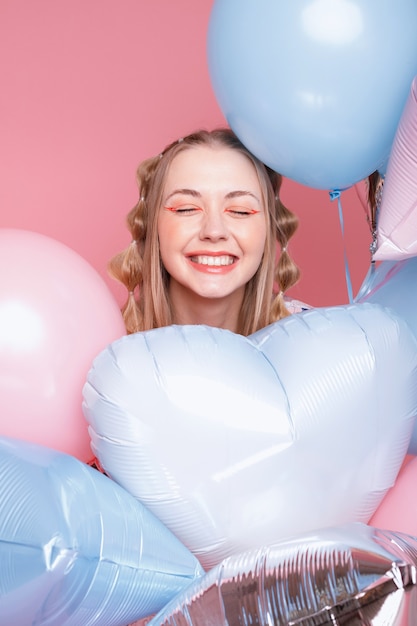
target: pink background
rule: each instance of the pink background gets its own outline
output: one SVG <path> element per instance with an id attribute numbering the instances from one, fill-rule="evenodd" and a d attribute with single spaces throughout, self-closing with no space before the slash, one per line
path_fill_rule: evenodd
<path id="1" fill-rule="evenodd" d="M 118 302 L 122 302 L 124 294 L 119 286 L 107 276 L 106 265 L 109 258 L 130 242 L 125 222 L 126 213 L 136 201 L 135 169 L 140 160 L 157 153 L 170 141 L 200 127 L 210 128 L 225 123 L 210 83 L 206 58 L 206 35 L 212 0 L 35 0 L 0 0 L 0 166 L 0 228 L 11 227 L 37 231 L 68 245 L 92 265 L 106 281 Z M 286 180 L 283 189 L 283 200 L 299 216 L 301 225 L 291 250 L 302 271 L 302 280 L 291 294 L 317 307 L 348 302 L 345 277 L 344 250 L 346 246 L 355 294 L 368 270 L 370 234 L 359 193 L 365 192 L 362 183 L 342 194 L 346 237 L 342 238 L 336 202 L 331 202 L 327 191 L 313 190 Z"/>

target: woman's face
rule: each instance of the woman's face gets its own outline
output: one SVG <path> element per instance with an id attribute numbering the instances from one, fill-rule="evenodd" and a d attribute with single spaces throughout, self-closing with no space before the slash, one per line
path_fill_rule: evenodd
<path id="1" fill-rule="evenodd" d="M 256 172 L 251 162 L 245 156 L 230 148 L 200 146 L 189 148 L 179 153 L 173 160 L 168 171 L 163 193 L 163 202 L 159 212 L 158 225 L 160 252 L 163 264 L 170 276 L 170 294 L 177 302 L 191 298 L 222 299 L 242 299 L 246 285 L 256 272 L 261 262 L 266 242 L 266 219 L 261 190 Z"/>

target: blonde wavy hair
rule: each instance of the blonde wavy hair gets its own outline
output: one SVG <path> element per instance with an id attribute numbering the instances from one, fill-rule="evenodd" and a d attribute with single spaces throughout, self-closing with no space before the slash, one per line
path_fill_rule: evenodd
<path id="1" fill-rule="evenodd" d="M 122 283 L 128 291 L 128 297 L 122 309 L 127 334 L 170 325 L 175 322 L 169 296 L 169 276 L 162 263 L 160 254 L 157 224 L 166 176 L 171 163 L 178 153 L 196 146 L 220 146 L 236 150 L 247 157 L 253 165 L 257 174 L 266 208 L 267 235 L 264 253 L 258 270 L 246 286 L 238 324 L 237 333 L 247 336 L 271 323 L 289 315 L 284 299 L 284 293 L 298 281 L 300 271 L 288 253 L 288 243 L 298 227 L 298 218 L 281 203 L 279 196 L 282 181 L 282 177 L 251 154 L 230 129 L 220 128 L 212 131 L 200 130 L 168 145 L 161 154 L 143 161 L 137 169 L 137 182 L 139 189 L 139 200 L 127 215 L 127 223 L 132 239 L 129 246 L 110 260 L 108 268 L 111 276 Z M 277 263 L 277 241 L 280 246 L 280 255 Z"/>

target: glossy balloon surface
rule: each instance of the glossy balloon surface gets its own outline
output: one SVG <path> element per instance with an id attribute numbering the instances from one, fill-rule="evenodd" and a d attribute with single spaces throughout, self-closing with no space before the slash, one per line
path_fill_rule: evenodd
<path id="1" fill-rule="evenodd" d="M 394 4 L 377 0 L 298 0 L 294 2 L 282 0 L 215 0 L 209 22 L 207 46 L 208 62 L 212 85 L 221 109 L 231 127 L 252 152 L 274 169 L 299 183 L 321 189 L 344 189 L 363 179 L 386 163 L 412 80 L 417 71 L 417 5 L 414 0 L 400 0 Z"/>
<path id="2" fill-rule="evenodd" d="M 323 529 L 280 543 L 230 557 L 175 598 L 150 622 L 150 626 L 203 626 L 210 623 L 219 626 L 250 626 L 254 624 L 271 624 L 285 626 L 289 624 L 333 626 L 359 625 L 376 626 L 414 626 L 417 606 L 417 585 L 415 577 L 417 562 L 417 539 L 408 535 L 371 528 L 359 523 L 344 527 Z"/>
<path id="3" fill-rule="evenodd" d="M 375 261 L 388 260 L 402 260 L 417 255 L 417 78 L 415 78 L 412 85 L 395 137 L 385 176 L 381 203 L 378 214 L 377 225 L 377 249 L 374 255 Z"/>
<path id="4" fill-rule="evenodd" d="M 92 456 L 88 434 L 81 408 L 83 384 L 93 358 L 110 343 L 126 333 L 118 305 L 101 277 L 84 259 L 68 247 L 53 239 L 35 232 L 13 229 L 0 229 L 0 433 L 4 436 L 14 437 L 52 447 L 87 462 Z"/>
<path id="5" fill-rule="evenodd" d="M 202 572 L 198 562 L 182 544 L 141 504 L 109 478 L 71 456 L 34 444 L 1 437 L 0 442 L 0 605 L 1 624 L 13 625 L 46 624 L 53 626 L 122 626 L 157 611 Z"/>
<path id="6" fill-rule="evenodd" d="M 406 322 L 417 339 L 417 291 L 415 287 L 417 283 L 417 256 L 401 261 L 385 261 L 379 264 L 373 264 L 356 298 L 357 302 L 378 304 L 391 310 Z M 415 424 L 409 446 L 409 454 L 417 454 L 417 426 Z"/>
<path id="7" fill-rule="evenodd" d="M 405 322 L 376 305 L 358 304 L 346 307 L 311 310 L 284 319 L 247 338 L 223 330 L 201 326 L 173 326 L 131 335 L 114 342 L 95 359 L 84 389 L 84 407 L 94 450 L 106 471 L 161 519 L 199 559 L 206 569 L 237 551 L 282 539 L 292 533 L 350 521 L 367 521 L 395 480 L 409 444 L 417 407 L 417 343 Z"/>

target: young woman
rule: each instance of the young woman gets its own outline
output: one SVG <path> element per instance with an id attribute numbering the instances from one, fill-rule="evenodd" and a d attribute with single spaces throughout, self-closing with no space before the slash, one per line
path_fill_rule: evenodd
<path id="1" fill-rule="evenodd" d="M 284 293 L 297 282 L 300 272 L 288 253 L 288 243 L 298 227 L 297 217 L 282 204 L 279 196 L 282 178 L 252 155 L 229 129 L 219 129 L 212 131 L 198 131 L 168 145 L 161 154 L 146 160 L 139 167 L 137 173 L 139 199 L 126 218 L 132 239 L 130 245 L 110 261 L 109 268 L 111 274 L 125 285 L 128 293 L 123 312 L 127 332 L 132 333 L 174 324 L 203 324 L 227 329 L 246 336 L 267 325 L 303 308 L 301 304 L 285 297 Z M 102 471 L 98 460 L 94 459 L 90 464 Z M 135 626 L 143 626 L 148 620 L 137 621 Z"/>
<path id="2" fill-rule="evenodd" d="M 218 129 L 213 131 L 198 131 L 168 145 L 161 154 L 146 160 L 138 167 L 137 176 L 140 195 L 138 202 L 128 214 L 127 221 L 132 238 L 131 245 L 111 260 L 108 271 L 127 287 L 128 297 L 122 311 L 128 333 L 174 324 L 205 324 L 247 335 L 301 308 L 283 295 L 299 279 L 299 271 L 288 252 L 288 244 L 298 225 L 297 217 L 281 203 L 279 196 L 282 177 L 266 166 L 248 151 L 230 129 Z"/>

